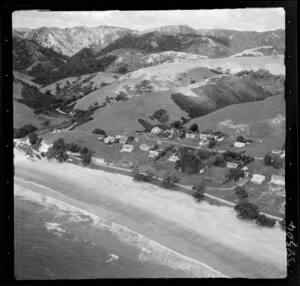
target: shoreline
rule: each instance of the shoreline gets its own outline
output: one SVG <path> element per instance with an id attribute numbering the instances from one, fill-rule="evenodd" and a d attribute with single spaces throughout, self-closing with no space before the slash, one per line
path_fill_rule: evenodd
<path id="1" fill-rule="evenodd" d="M 75 200 L 82 205 L 88 201 L 87 208 L 94 209 L 93 203 L 102 196 L 103 202 L 113 207 L 131 215 L 131 220 L 127 217 L 121 221 L 123 225 L 130 224 L 128 227 L 135 230 L 139 227 L 143 231 L 139 233 L 147 233 L 143 221 L 139 221 L 143 216 L 150 220 L 150 224 L 157 225 L 161 224 L 174 234 L 183 247 L 179 248 L 176 244 L 170 249 L 184 249 L 185 254 L 192 258 L 200 258 L 204 256 L 208 265 L 215 264 L 227 270 L 227 274 L 232 271 L 233 275 L 228 275 L 232 277 L 271 277 L 278 270 L 276 278 L 285 276 L 284 254 L 285 242 L 279 229 L 267 230 L 236 220 L 234 223 L 228 220 L 228 225 L 234 224 L 230 227 L 223 225 L 226 219 L 222 219 L 222 215 L 234 216 L 227 207 L 215 207 L 206 203 L 198 204 L 194 202 L 193 198 L 178 192 L 167 191 L 148 184 L 135 183 L 121 175 L 114 175 L 102 171 L 85 168 L 70 164 L 62 164 L 43 161 L 32 162 L 18 154 L 15 158 L 15 163 L 18 176 L 23 172 L 35 177 L 34 181 L 39 183 L 43 182 L 52 181 L 55 186 L 55 190 L 63 196 L 67 195 L 68 199 Z M 250 245 L 244 246 L 242 241 L 246 239 L 248 234 L 240 235 L 235 227 L 243 228 L 247 232 L 253 232 L 253 238 L 265 239 L 259 235 L 274 236 L 272 247 L 265 246 L 264 261 L 260 262 L 260 244 L 252 254 L 251 249 L 255 250 L 257 244 L 247 238 Z M 168 241 L 172 246 L 172 240 L 164 234 L 151 232 L 145 237 L 158 238 L 153 241 L 164 242 Z M 231 233 L 238 244 L 237 245 L 221 233 Z M 211 225 L 204 225 L 205 217 L 201 219 L 201 214 L 212 221 Z M 244 258 L 242 265 L 238 266 L 237 256 Z M 63 193 L 59 187 L 68 187 L 68 192 Z M 194 249 L 198 247 L 204 251 L 199 255 Z M 274 252 L 276 243 L 282 249 Z M 218 257 L 222 257 L 224 265 L 221 265 L 221 260 L 217 261 Z M 211 249 L 205 249 L 204 245 L 211 245 Z M 88 182 L 90 184 L 84 188 L 80 187 Z M 98 189 L 105 184 L 106 190 Z M 170 210 L 163 208 L 169 203 Z M 234 271 L 234 266 L 242 268 Z M 200 212 L 199 219 L 194 215 Z M 115 206 L 116 201 L 120 202 L 119 206 Z M 276 239 L 277 235 L 281 236 L 280 240 Z M 265 265 L 268 260 L 271 265 Z M 268 268 L 270 273 L 264 273 Z M 249 271 L 243 275 L 242 271 Z M 189 224 L 189 229 L 184 228 Z M 190 244 L 191 240 L 196 245 Z M 201 236 L 201 242 L 197 241 Z M 56 178 L 54 182 L 51 178 Z M 239 231 L 243 234 L 243 229 Z"/>

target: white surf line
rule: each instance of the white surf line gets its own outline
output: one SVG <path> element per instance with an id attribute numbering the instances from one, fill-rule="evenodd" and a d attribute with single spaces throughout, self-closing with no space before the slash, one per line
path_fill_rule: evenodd
<path id="1" fill-rule="evenodd" d="M 14 195 L 19 195 L 25 197 L 31 194 L 31 199 L 36 201 L 42 201 L 44 196 L 49 204 L 53 204 L 60 208 L 60 209 L 70 211 L 82 213 L 91 217 L 95 221 L 105 228 L 109 228 L 109 225 L 104 224 L 104 222 L 108 222 L 106 220 L 101 218 L 95 214 L 88 212 L 83 209 L 81 209 L 63 201 L 58 200 L 48 195 L 44 195 L 34 191 L 27 189 L 26 187 L 20 186 L 24 191 L 20 190 Z M 231 278 L 208 265 L 200 261 L 184 255 L 177 252 L 139 233 L 138 233 L 127 227 L 113 222 L 111 222 L 111 228 L 113 227 L 118 229 L 122 229 L 124 231 L 128 231 L 138 236 L 147 240 L 151 243 L 153 243 L 180 257 L 199 265 L 199 264 L 205 268 L 219 275 L 224 278 Z M 19 178 L 17 179 L 52 191 L 53 192 L 58 192 L 41 184 Z M 111 232 L 114 232 L 113 229 L 110 229 Z M 160 263 L 165 264 L 159 261 L 157 261 Z"/>

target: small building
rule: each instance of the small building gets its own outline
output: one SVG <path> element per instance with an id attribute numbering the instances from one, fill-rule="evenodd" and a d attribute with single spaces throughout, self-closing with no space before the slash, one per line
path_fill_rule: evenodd
<path id="1" fill-rule="evenodd" d="M 264 180 L 265 182 L 265 176 L 258 174 L 254 174 L 251 179 L 251 182 L 261 184 Z"/>
<path id="2" fill-rule="evenodd" d="M 164 130 L 172 135 L 175 133 L 175 130 L 172 128 L 170 129 L 169 129 Z"/>
<path id="3" fill-rule="evenodd" d="M 283 159 L 285 158 L 285 151 L 282 151 L 281 155 L 280 153 L 280 158 Z"/>
<path id="4" fill-rule="evenodd" d="M 200 146 L 204 146 L 208 144 L 209 144 L 209 140 L 205 139 L 203 141 L 202 139 L 199 143 Z"/>
<path id="5" fill-rule="evenodd" d="M 242 186 L 246 185 L 249 180 L 249 178 L 240 178 L 237 183 L 237 186 L 244 187 Z"/>
<path id="6" fill-rule="evenodd" d="M 112 136 L 106 136 L 108 137 L 104 138 L 104 143 L 109 144 L 114 142 L 115 138 Z"/>
<path id="7" fill-rule="evenodd" d="M 153 158 L 154 157 L 158 156 L 159 154 L 159 152 L 158 151 L 150 150 L 148 154 L 148 156 Z"/>
<path id="8" fill-rule="evenodd" d="M 128 136 L 124 135 L 120 135 L 119 138 L 119 143 L 122 144 L 126 144 L 128 139 Z"/>
<path id="9" fill-rule="evenodd" d="M 223 141 L 225 138 L 226 137 L 217 137 L 216 141 L 217 140 L 219 142 Z"/>
<path id="10" fill-rule="evenodd" d="M 280 155 L 282 152 L 282 150 L 280 149 L 274 149 L 270 152 L 275 155 Z"/>
<path id="11" fill-rule="evenodd" d="M 124 144 L 122 150 L 119 151 L 122 152 L 132 152 L 134 148 L 134 146 L 129 144 Z"/>
<path id="12" fill-rule="evenodd" d="M 43 152 L 46 153 L 51 146 L 52 148 L 52 144 L 42 143 L 41 142 L 41 146 L 39 148 L 39 152 Z"/>
<path id="13" fill-rule="evenodd" d="M 245 165 L 244 167 L 240 169 L 243 171 L 247 171 L 248 169 L 247 165 L 246 167 Z"/>
<path id="14" fill-rule="evenodd" d="M 104 141 L 105 135 L 101 135 L 96 139 L 99 141 Z"/>
<path id="15" fill-rule="evenodd" d="M 80 157 L 79 156 L 81 155 L 79 154 L 81 153 L 77 152 L 66 151 L 66 154 L 70 156 Z"/>
<path id="16" fill-rule="evenodd" d="M 199 173 L 203 173 L 204 172 L 204 168 L 200 170 Z"/>
<path id="17" fill-rule="evenodd" d="M 276 175 L 272 175 L 270 183 L 278 185 L 285 186 L 285 177 Z"/>
<path id="18" fill-rule="evenodd" d="M 186 133 L 185 136 L 187 138 L 194 139 L 196 135 L 192 133 Z"/>
<path id="19" fill-rule="evenodd" d="M 134 142 L 139 142 L 140 141 L 139 138 L 135 137 L 134 140 Z"/>
<path id="20" fill-rule="evenodd" d="M 238 164 L 233 162 L 227 162 L 226 164 L 227 168 L 234 169 L 238 167 Z"/>
<path id="21" fill-rule="evenodd" d="M 105 159 L 101 158 L 94 157 L 93 156 L 92 161 L 99 164 L 106 164 L 107 163 Z"/>
<path id="22" fill-rule="evenodd" d="M 211 134 L 207 134 L 201 133 L 199 134 L 199 138 L 203 140 L 206 139 L 210 138 L 211 136 Z"/>
<path id="23" fill-rule="evenodd" d="M 145 144 L 141 144 L 140 146 L 140 150 L 147 151 L 145 152 L 149 151 L 150 147 L 149 145 Z"/>
<path id="24" fill-rule="evenodd" d="M 157 135 L 158 134 L 162 131 L 162 129 L 158 127 L 155 127 L 151 129 L 151 134 Z"/>
<path id="25" fill-rule="evenodd" d="M 170 157 L 169 157 L 168 161 L 175 162 L 179 160 L 179 157 L 174 154 Z"/>
<path id="26" fill-rule="evenodd" d="M 241 142 L 235 142 L 234 145 L 234 147 L 240 148 L 245 147 L 245 143 Z"/>

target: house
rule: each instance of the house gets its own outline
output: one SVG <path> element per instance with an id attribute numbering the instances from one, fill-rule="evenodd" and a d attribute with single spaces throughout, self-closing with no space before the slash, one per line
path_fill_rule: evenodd
<path id="1" fill-rule="evenodd" d="M 249 180 L 249 178 L 240 178 L 237 183 L 237 186 L 243 187 Z"/>
<path id="2" fill-rule="evenodd" d="M 145 144 L 141 144 L 140 147 L 140 149 L 147 152 L 148 150 L 149 152 L 150 146 L 146 144 Z"/>
<path id="3" fill-rule="evenodd" d="M 265 176 L 258 174 L 254 174 L 251 179 L 251 182 L 260 184 L 265 180 Z"/>
<path id="4" fill-rule="evenodd" d="M 66 154 L 70 156 L 75 156 L 79 157 L 81 155 L 79 154 L 81 153 L 77 152 L 66 151 Z"/>
<path id="5" fill-rule="evenodd" d="M 280 158 L 283 159 L 285 158 L 285 151 L 282 151 L 281 155 L 280 153 Z"/>
<path id="6" fill-rule="evenodd" d="M 158 151 L 150 150 L 148 154 L 148 157 L 155 157 L 159 155 L 159 152 Z"/>
<path id="7" fill-rule="evenodd" d="M 204 172 L 204 168 L 200 170 L 199 173 L 203 173 Z"/>
<path id="8" fill-rule="evenodd" d="M 244 167 L 240 169 L 243 171 L 247 171 L 248 169 L 247 165 L 246 167 L 245 165 Z"/>
<path id="9" fill-rule="evenodd" d="M 108 137 L 104 138 L 104 143 L 109 144 L 114 142 L 115 138 L 112 136 L 106 136 Z"/>
<path id="10" fill-rule="evenodd" d="M 134 148 L 134 146 L 129 144 L 124 144 L 123 147 L 123 149 L 119 151 L 122 152 L 132 152 Z"/>
<path id="11" fill-rule="evenodd" d="M 94 157 L 93 156 L 92 161 L 99 164 L 106 164 L 107 163 L 105 159 L 101 158 Z"/>
<path id="12" fill-rule="evenodd" d="M 169 129 L 164 130 L 172 135 L 175 133 L 175 130 L 172 128 L 170 129 Z"/>
<path id="13" fill-rule="evenodd" d="M 155 127 L 151 129 L 151 134 L 157 135 L 158 134 L 162 131 L 162 129 L 158 127 Z"/>
<path id="14" fill-rule="evenodd" d="M 119 136 L 118 140 L 119 138 L 119 143 L 122 144 L 126 144 L 128 139 L 128 136 L 124 135 L 119 135 Z"/>
<path id="15" fill-rule="evenodd" d="M 279 155 L 283 152 L 282 151 L 281 149 L 273 149 L 271 152 L 272 154 Z"/>
<path id="16" fill-rule="evenodd" d="M 175 155 L 171 155 L 173 156 L 169 157 L 168 161 L 175 162 L 179 160 L 179 157 Z"/>
<path id="17" fill-rule="evenodd" d="M 186 138 L 190 138 L 191 139 L 195 138 L 196 135 L 192 133 L 186 133 L 185 136 Z"/>
<path id="18" fill-rule="evenodd" d="M 96 139 L 99 141 L 103 141 L 105 137 L 105 135 L 101 135 Z"/>
<path id="19" fill-rule="evenodd" d="M 245 146 L 245 143 L 241 142 L 235 142 L 234 145 L 234 147 L 240 148 Z"/>
<path id="20" fill-rule="evenodd" d="M 285 177 L 276 175 L 272 175 L 270 183 L 278 185 L 280 185 L 284 186 L 285 184 Z"/>
<path id="21" fill-rule="evenodd" d="M 52 148 L 52 144 L 42 143 L 41 144 L 41 145 L 39 149 L 39 152 L 43 152 L 46 153 L 51 146 Z"/>
<path id="22" fill-rule="evenodd" d="M 211 134 L 207 134 L 201 133 L 199 134 L 199 138 L 203 140 L 206 139 L 210 138 L 211 136 Z"/>
<path id="23" fill-rule="evenodd" d="M 233 162 L 227 162 L 226 164 L 227 168 L 234 169 L 238 167 L 238 164 Z"/>
<path id="24" fill-rule="evenodd" d="M 225 138 L 226 137 L 217 137 L 216 141 L 217 140 L 219 142 L 223 141 Z"/>

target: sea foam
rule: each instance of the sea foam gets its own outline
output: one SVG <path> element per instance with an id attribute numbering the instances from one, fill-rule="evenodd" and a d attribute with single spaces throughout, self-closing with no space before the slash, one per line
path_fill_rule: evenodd
<path id="1" fill-rule="evenodd" d="M 15 180 L 15 186 L 14 193 L 15 195 L 24 197 L 24 199 L 48 206 L 49 204 L 54 205 L 61 210 L 66 211 L 78 218 L 82 215 L 87 216 L 91 219 L 91 225 L 110 232 L 121 242 L 126 245 L 136 247 L 140 250 L 137 259 L 141 261 L 147 261 L 165 265 L 175 269 L 181 270 L 187 273 L 192 277 L 199 277 L 203 278 L 210 277 L 223 277 L 227 278 L 229 277 L 207 265 L 199 261 L 178 253 L 136 232 L 125 226 L 119 224 L 76 207 L 48 196 L 37 193 L 17 184 Z M 45 186 L 18 178 L 19 180 L 36 185 L 40 188 L 51 190 L 53 192 L 58 192 Z M 48 223 L 47 226 L 50 229 L 62 230 L 58 224 Z M 112 259 L 116 259 L 111 256 L 108 260 Z"/>

